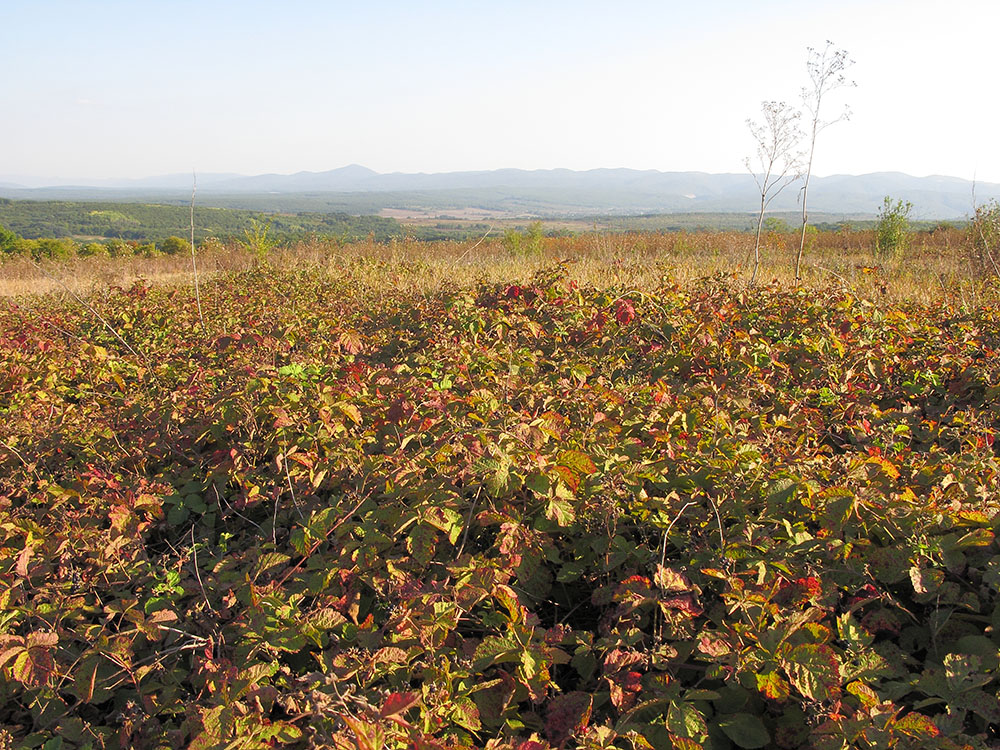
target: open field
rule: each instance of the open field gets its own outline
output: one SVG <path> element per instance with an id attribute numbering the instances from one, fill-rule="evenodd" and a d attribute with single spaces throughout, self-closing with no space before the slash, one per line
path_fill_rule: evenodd
<path id="1" fill-rule="evenodd" d="M 1000 495 L 996 435 L 1000 422 L 1000 319 L 993 285 L 968 273 L 959 233 L 927 235 L 904 261 L 873 269 L 865 233 L 816 234 L 805 285 L 791 285 L 788 238 L 768 237 L 763 285 L 746 288 L 746 234 L 547 237 L 538 251 L 514 256 L 501 242 L 305 244 L 272 253 L 263 264 L 235 246 L 201 253 L 200 313 L 185 257 L 76 259 L 64 264 L 8 260 L 0 268 L 6 292 L 52 291 L 0 300 L 0 747 L 91 748 L 663 748 L 989 748 L 1000 721 Z"/>
<path id="2" fill-rule="evenodd" d="M 530 278 L 537 270 L 568 260 L 570 273 L 577 282 L 601 287 L 617 284 L 655 285 L 664 275 L 683 283 L 722 274 L 738 285 L 749 279 L 752 262 L 753 235 L 738 231 L 680 231 L 672 232 L 606 231 L 540 238 L 538 247 L 512 252 L 506 234 L 526 235 L 514 228 L 500 226 L 469 240 L 425 242 L 399 238 L 380 243 L 369 239 L 355 242 L 315 239 L 273 250 L 273 263 L 283 267 L 320 267 L 335 275 L 346 273 L 367 285 L 411 288 L 430 293 L 448 285 Z M 870 300 L 933 302 L 942 298 L 972 305 L 994 294 L 992 283 L 973 272 L 965 229 L 944 228 L 914 233 L 904 257 L 876 262 L 871 251 L 875 236 L 871 230 L 819 231 L 808 236 L 803 273 L 808 288 L 840 287 Z M 192 282 L 191 257 L 184 251 L 169 256 L 85 257 L 36 261 L 12 254 L 0 262 L 0 296 L 70 291 L 78 293 L 118 286 L 129 286 L 140 278 L 156 284 Z M 791 286 L 798 239 L 796 234 L 771 233 L 763 235 L 761 279 Z M 212 241 L 198 251 L 199 272 L 206 277 L 250 268 L 257 260 L 244 244 Z"/>

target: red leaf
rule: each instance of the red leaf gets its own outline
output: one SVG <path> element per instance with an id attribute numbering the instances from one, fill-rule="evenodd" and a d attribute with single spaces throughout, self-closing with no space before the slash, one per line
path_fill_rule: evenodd
<path id="1" fill-rule="evenodd" d="M 690 616 L 698 616 L 703 612 L 703 608 L 697 601 L 693 593 L 685 593 L 674 596 L 667 597 L 660 600 L 659 604 L 662 610 L 676 610 L 684 613 Z"/>
<path id="2" fill-rule="evenodd" d="M 707 633 L 702 635 L 698 642 L 698 650 L 706 655 L 716 657 L 725 655 L 731 652 L 732 648 L 726 638 L 717 633 Z"/>
<path id="3" fill-rule="evenodd" d="M 380 716 L 384 718 L 396 715 L 404 712 L 419 703 L 420 698 L 418 693 L 412 691 L 403 693 L 394 693 L 388 696 L 384 702 L 380 711 Z"/>
<path id="4" fill-rule="evenodd" d="M 554 699 L 550 704 L 546 714 L 545 733 L 550 742 L 555 745 L 562 745 L 576 733 L 582 730 L 586 727 L 590 717 L 592 706 L 592 696 L 582 692 L 571 692 Z"/>
<path id="5" fill-rule="evenodd" d="M 579 487 L 580 481 L 580 477 L 568 467 L 561 465 L 557 465 L 551 468 L 571 491 L 576 492 Z"/>
<path id="6" fill-rule="evenodd" d="M 550 746 L 546 743 L 534 740 L 526 740 L 517 745 L 517 750 L 549 750 Z"/>
<path id="7" fill-rule="evenodd" d="M 523 292 L 523 288 L 516 284 L 511 284 L 504 289 L 503 293 L 505 297 L 510 298 L 516 298 L 520 296 Z"/>
<path id="8" fill-rule="evenodd" d="M 634 305 L 630 299 L 619 299 L 615 304 L 615 317 L 619 325 L 626 325 L 632 322 L 636 317 L 636 313 Z"/>
<path id="9" fill-rule="evenodd" d="M 631 652 L 619 649 L 615 649 L 606 655 L 604 661 L 604 674 L 609 683 L 612 703 L 619 709 L 628 708 L 635 700 L 637 694 L 641 688 L 641 673 L 629 668 L 638 665 L 643 661 L 643 656 L 637 652 Z"/>
<path id="10" fill-rule="evenodd" d="M 381 727 L 369 724 L 361 720 L 345 715 L 341 717 L 354 734 L 359 750 L 381 750 L 384 742 L 384 732 Z"/>

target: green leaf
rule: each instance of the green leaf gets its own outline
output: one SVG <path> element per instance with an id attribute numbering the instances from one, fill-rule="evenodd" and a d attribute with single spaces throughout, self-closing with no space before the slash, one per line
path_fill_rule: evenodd
<path id="1" fill-rule="evenodd" d="M 915 593 L 922 595 L 927 594 L 933 594 L 940 586 L 944 579 L 944 572 L 937 569 L 924 569 L 914 566 L 909 569 L 909 574 Z"/>
<path id="2" fill-rule="evenodd" d="M 203 712 L 201 718 L 205 733 L 214 739 L 221 739 L 228 738 L 231 733 L 233 725 L 233 720 L 231 712 L 227 706 L 216 706 Z"/>
<path id="3" fill-rule="evenodd" d="M 416 562 L 425 565 L 432 560 L 436 550 L 436 544 L 437 532 L 430 526 L 420 523 L 412 529 L 406 540 L 406 547 Z"/>
<path id="4" fill-rule="evenodd" d="M 329 630 L 347 622 L 346 617 L 336 610 L 331 608 L 323 608 L 314 612 L 309 618 L 309 624 L 322 631 Z"/>
<path id="5" fill-rule="evenodd" d="M 356 405 L 348 402 L 341 402 L 336 404 L 337 408 L 355 424 L 359 426 L 362 422 L 362 416 L 360 411 Z"/>
<path id="6" fill-rule="evenodd" d="M 679 701 L 670 703 L 666 716 L 666 727 L 673 734 L 693 739 L 701 739 L 707 734 L 708 728 L 704 716 L 692 702 Z"/>
<path id="7" fill-rule="evenodd" d="M 507 709 L 514 692 L 516 684 L 511 676 L 505 679 L 496 679 L 477 685 L 474 689 L 473 697 L 480 712 L 480 719 L 493 728 L 502 722 L 504 713 Z"/>
<path id="8" fill-rule="evenodd" d="M 561 527 L 566 527 L 572 524 L 575 519 L 575 511 L 573 507 L 567 500 L 556 498 L 551 498 L 548 503 L 546 510 L 546 518 Z"/>
<path id="9" fill-rule="evenodd" d="M 456 511 L 450 508 L 439 506 L 428 508 L 424 515 L 424 520 L 430 525 L 447 534 L 450 544 L 455 545 L 460 537 L 463 530 L 464 520 L 462 516 Z"/>
<path id="10" fill-rule="evenodd" d="M 478 709 L 475 703 L 468 698 L 462 697 L 452 699 L 452 720 L 460 726 L 470 731 L 475 732 L 480 730 L 482 726 Z"/>
<path id="11" fill-rule="evenodd" d="M 750 750 L 764 747 L 770 744 L 771 738 L 763 722 L 757 717 L 747 713 L 739 713 L 728 716 L 719 722 L 719 726 L 729 739 L 738 746 Z"/>
<path id="12" fill-rule="evenodd" d="M 487 636 L 476 649 L 473 656 L 473 668 L 478 671 L 498 663 L 519 661 L 519 654 L 521 647 L 513 639 L 499 636 Z"/>
<path id="13" fill-rule="evenodd" d="M 490 496 L 495 499 L 499 499 L 509 495 L 514 488 L 514 479 L 511 474 L 512 462 L 508 456 L 502 454 L 496 458 L 483 458 L 477 463 L 477 468 L 486 474 L 484 484 Z"/>
<path id="14" fill-rule="evenodd" d="M 278 669 L 278 663 L 269 663 L 267 664 L 255 664 L 241 671 L 238 675 L 234 685 L 234 693 L 237 698 L 243 697 L 246 693 L 258 683 L 274 675 Z"/>
<path id="15" fill-rule="evenodd" d="M 768 501 L 775 507 L 779 507 L 789 501 L 794 495 L 798 487 L 798 482 L 794 479 L 785 477 L 774 482 L 768 487 Z"/>
<path id="16" fill-rule="evenodd" d="M 302 556 L 306 555 L 308 549 L 306 541 L 306 535 L 304 530 L 300 528 L 294 528 L 290 534 L 289 542 L 298 554 Z"/>
<path id="17" fill-rule="evenodd" d="M 576 450 L 566 450 L 558 453 L 557 464 L 569 468 L 575 475 L 589 475 L 596 472 L 596 467 L 592 459 L 586 454 Z"/>
<path id="18" fill-rule="evenodd" d="M 982 659 L 978 656 L 971 654 L 962 654 L 950 653 L 944 657 L 943 662 L 945 669 L 945 676 L 951 695 L 957 695 L 962 692 L 977 688 L 987 684 L 993 680 L 993 675 L 982 669 Z"/>
<path id="19" fill-rule="evenodd" d="M 284 565 L 290 560 L 289 556 L 282 553 L 272 552 L 261 555 L 254 566 L 253 579 L 267 572 Z"/>
<path id="20" fill-rule="evenodd" d="M 931 738 L 939 736 L 940 732 L 937 727 L 931 719 L 921 714 L 911 712 L 901 717 L 895 722 L 894 727 L 902 733 L 910 737 L 921 739 Z"/>
<path id="21" fill-rule="evenodd" d="M 767 697 L 774 700 L 783 701 L 789 697 L 790 693 L 790 685 L 776 672 L 773 671 L 766 674 L 757 673 L 756 678 L 757 687 L 760 692 Z"/>
<path id="22" fill-rule="evenodd" d="M 830 646 L 823 644 L 802 644 L 791 649 L 782 660 L 782 664 L 793 686 L 804 696 L 810 700 L 820 701 L 835 697 L 839 694 L 840 674 L 840 662 L 835 652 Z"/>

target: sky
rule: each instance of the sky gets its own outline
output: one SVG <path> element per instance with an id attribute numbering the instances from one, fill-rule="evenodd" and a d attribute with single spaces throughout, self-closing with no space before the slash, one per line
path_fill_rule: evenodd
<path id="1" fill-rule="evenodd" d="M 223 0 L 0 0 L 0 181 L 29 177 L 72 181 L 185 173 L 285 173 L 323 171 L 355 163 L 383 172 L 622 167 L 668 171 L 740 172 L 755 147 L 745 121 L 759 115 L 762 100 L 782 100 L 798 105 L 806 76 L 807 49 L 832 41 L 856 62 L 846 73 L 857 85 L 832 91 L 822 100 L 821 118 L 834 120 L 849 106 L 852 116 L 825 129 L 816 141 L 814 175 L 893 171 L 1000 182 L 1000 97 L 995 96 L 998 0 L 687 0 L 455 1 Z"/>

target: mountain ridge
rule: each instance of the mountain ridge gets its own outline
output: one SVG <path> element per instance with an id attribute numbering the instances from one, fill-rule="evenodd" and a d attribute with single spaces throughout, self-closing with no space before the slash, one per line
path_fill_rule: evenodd
<path id="1" fill-rule="evenodd" d="M 247 201 L 277 210 L 296 203 L 292 195 L 320 203 L 325 195 L 331 205 L 356 205 L 360 210 L 485 208 L 518 215 L 571 215 L 700 212 L 738 213 L 756 210 L 761 198 L 749 173 L 665 172 L 653 169 L 608 168 L 573 170 L 562 168 L 528 170 L 514 168 L 450 172 L 380 173 L 356 163 L 334 169 L 281 174 L 237 175 L 229 172 L 197 175 L 198 197 L 204 204 Z M 973 181 L 945 175 L 917 177 L 900 172 L 875 172 L 859 175 L 837 174 L 812 178 L 809 197 L 811 210 L 833 213 L 876 214 L 885 196 L 914 203 L 913 219 L 954 219 L 972 213 Z M 28 199 L 105 200 L 111 197 L 127 200 L 160 198 L 174 202 L 191 191 L 192 177 L 188 173 L 123 180 L 98 180 L 88 184 L 24 187 L 2 184 L 8 182 L 26 183 L 25 177 L 0 175 L 0 197 Z M 797 209 L 801 183 L 794 183 L 769 205 L 771 211 L 792 211 Z M 1000 184 L 976 182 L 975 191 L 979 203 L 1000 198 Z"/>

